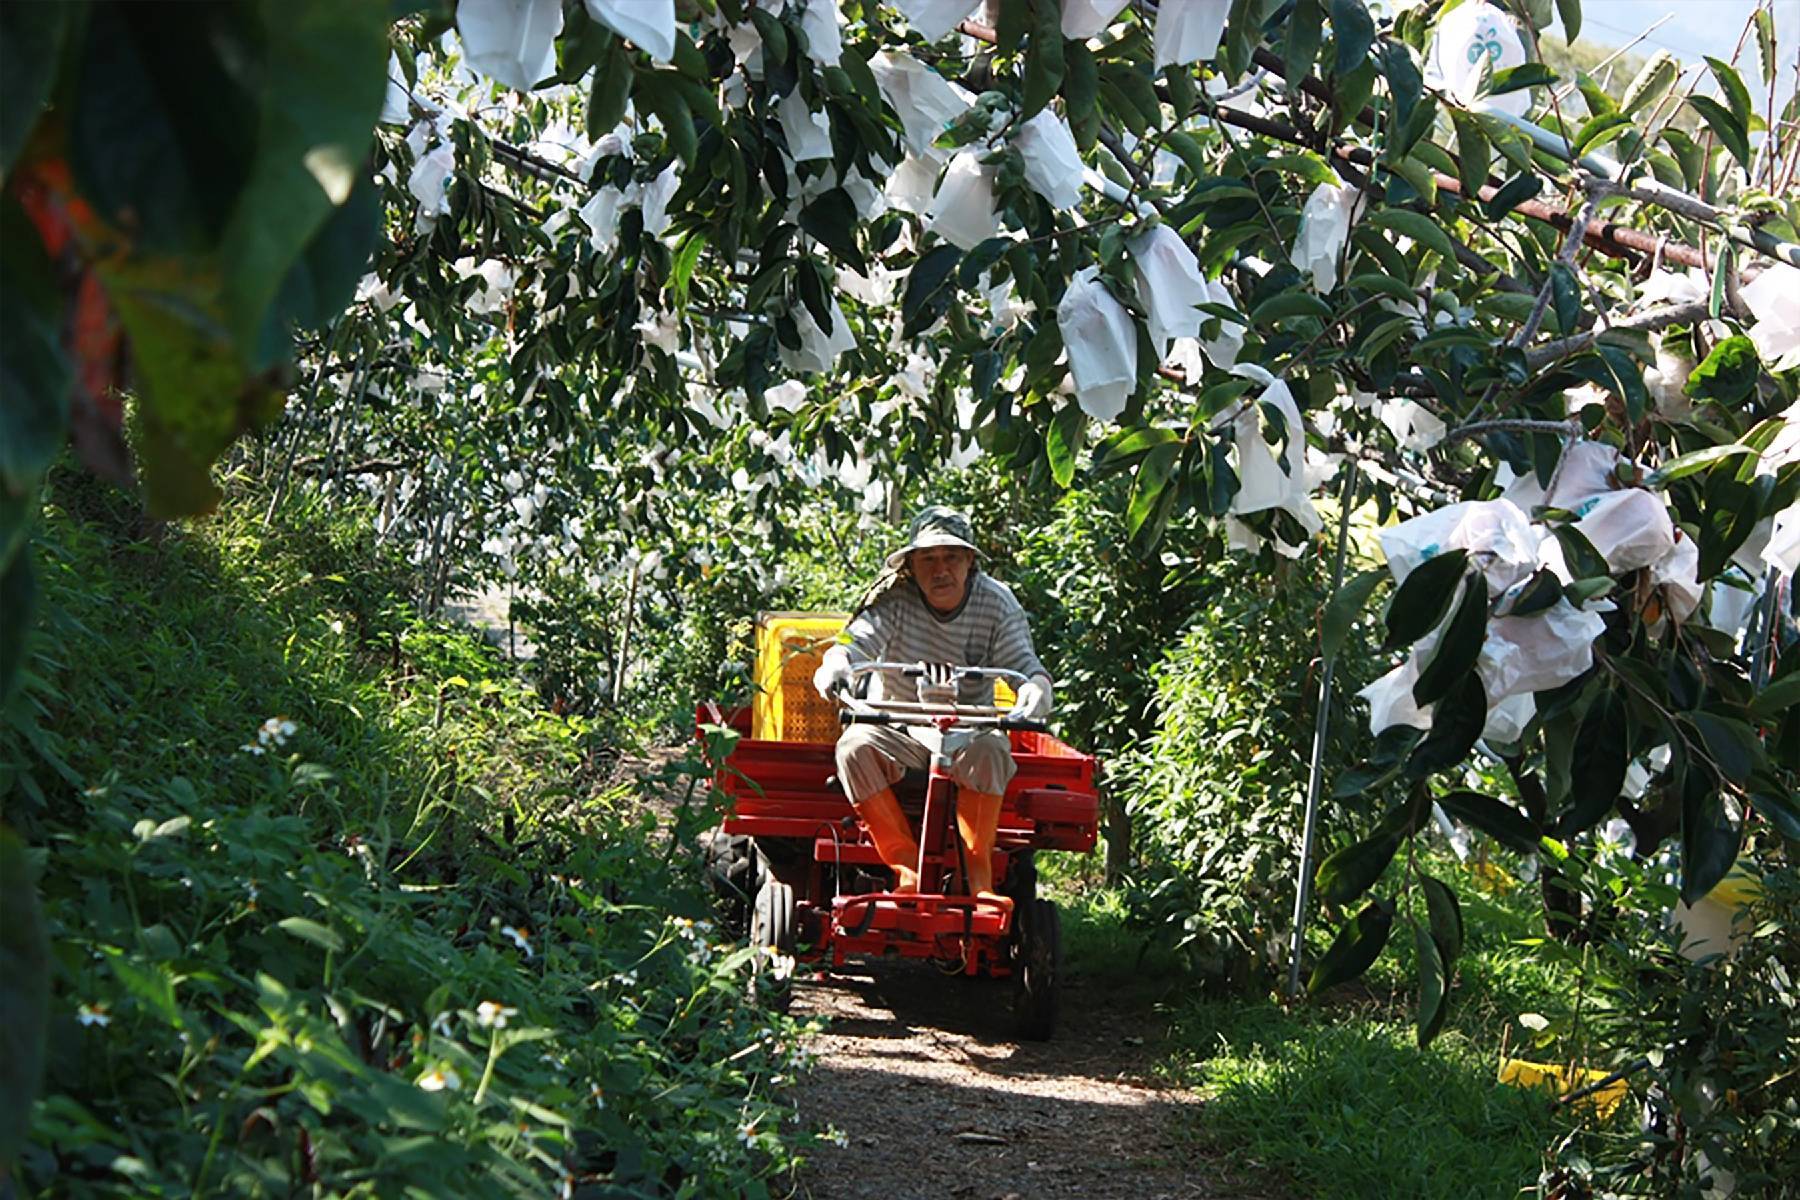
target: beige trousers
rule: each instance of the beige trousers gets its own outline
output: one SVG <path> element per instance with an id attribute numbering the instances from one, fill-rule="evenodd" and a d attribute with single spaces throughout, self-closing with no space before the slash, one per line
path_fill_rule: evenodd
<path id="1" fill-rule="evenodd" d="M 836 744 L 837 774 L 847 794 L 855 802 L 896 784 L 908 769 L 926 769 L 941 736 L 934 728 L 909 726 L 853 725 L 846 728 Z M 954 737 L 949 773 L 958 785 L 983 794 L 1002 795 L 1016 771 L 1007 734 L 993 729 Z"/>

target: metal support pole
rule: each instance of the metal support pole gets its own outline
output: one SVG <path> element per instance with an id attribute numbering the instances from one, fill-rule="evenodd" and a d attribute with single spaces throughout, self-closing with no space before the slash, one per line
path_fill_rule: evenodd
<path id="1" fill-rule="evenodd" d="M 1323 664 L 1310 764 L 1296 896 L 1293 915 L 1287 990 L 1290 998 L 1298 996 L 1301 959 L 1304 946 L 1304 923 L 1310 900 L 1312 860 L 1315 848 L 1318 804 L 1322 781 L 1323 760 L 1328 729 L 1335 659 L 1327 658 Z M 1342 585 L 1347 550 L 1349 517 L 1353 506 L 1358 466 L 1353 458 L 1347 464 L 1340 500 L 1337 549 L 1333 571 L 1332 594 L 1336 594 Z"/>

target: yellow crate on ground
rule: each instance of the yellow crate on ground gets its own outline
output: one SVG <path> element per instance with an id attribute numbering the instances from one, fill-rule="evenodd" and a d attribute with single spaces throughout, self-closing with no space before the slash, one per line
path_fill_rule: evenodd
<path id="1" fill-rule="evenodd" d="M 1609 1073 L 1598 1069 L 1577 1068 L 1502 1057 L 1497 1078 L 1501 1084 L 1524 1088 L 1541 1088 L 1560 1096 L 1605 1079 Z M 1628 1090 L 1625 1080 L 1618 1080 L 1575 1102 L 1578 1107 L 1589 1109 L 1601 1120 L 1608 1119 L 1625 1098 Z"/>
<path id="2" fill-rule="evenodd" d="M 754 676 L 756 691 L 752 707 L 752 736 L 756 739 L 824 743 L 835 742 L 840 730 L 835 706 L 814 691 L 812 680 L 825 650 L 835 643 L 849 616 L 842 613 L 769 612 L 759 615 L 756 626 Z"/>
<path id="3" fill-rule="evenodd" d="M 756 691 L 752 707 L 752 738 L 767 740 L 824 743 L 836 742 L 840 728 L 835 705 L 818 695 L 811 682 L 825 651 L 835 643 L 849 617 L 842 613 L 765 612 L 756 619 L 754 677 Z M 1009 709 L 1015 701 L 1014 691 L 1003 682 L 995 682 L 995 702 L 1000 709 Z"/>

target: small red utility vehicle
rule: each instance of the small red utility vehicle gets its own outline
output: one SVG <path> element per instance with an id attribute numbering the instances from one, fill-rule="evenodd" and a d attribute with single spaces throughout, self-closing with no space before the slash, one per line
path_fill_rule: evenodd
<path id="1" fill-rule="evenodd" d="M 1016 1029 L 1023 1038 L 1047 1039 L 1055 1027 L 1061 952 L 1059 917 L 1054 902 L 1038 898 L 1035 853 L 1046 850 L 1088 851 L 1095 845 L 1097 826 L 1096 760 L 1053 737 L 1042 724 L 1012 720 L 1001 708 L 937 702 L 844 700 L 838 722 L 924 725 L 938 730 L 945 743 L 921 778 L 904 780 L 894 789 L 919 838 L 919 892 L 897 894 L 867 830 L 860 824 L 836 777 L 834 743 L 814 730 L 809 741 L 754 738 L 751 711 L 702 710 L 699 720 L 721 720 L 744 734 L 718 770 L 717 783 L 730 798 L 729 815 L 709 846 L 713 877 L 753 945 L 773 948 L 758 989 L 784 1002 L 788 977 L 799 963 L 840 966 L 855 954 L 930 959 L 951 973 L 1012 980 Z M 1007 731 L 1018 770 L 1005 793 L 993 858 L 1000 903 L 968 895 L 954 811 L 956 787 L 945 770 L 958 738 L 990 727 Z M 989 669 L 881 663 L 859 669 L 905 673 L 933 695 L 967 680 L 1005 679 L 1012 673 Z M 785 678 L 811 678 L 808 662 L 793 670 L 791 656 L 782 663 Z M 786 704 L 826 704 L 790 688 Z"/>

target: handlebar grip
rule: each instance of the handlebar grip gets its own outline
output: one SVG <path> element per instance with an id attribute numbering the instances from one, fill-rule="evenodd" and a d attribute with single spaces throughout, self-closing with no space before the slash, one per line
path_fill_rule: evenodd
<path id="1" fill-rule="evenodd" d="M 873 712 L 858 712 L 848 709 L 841 709 L 838 714 L 840 724 L 846 726 L 854 724 L 890 725 L 901 723 L 892 714 Z"/>
<path id="2" fill-rule="evenodd" d="M 997 724 L 998 728 L 1005 730 L 1014 730 L 1047 734 L 1051 732 L 1047 723 L 1042 721 L 1002 718 Z"/>

